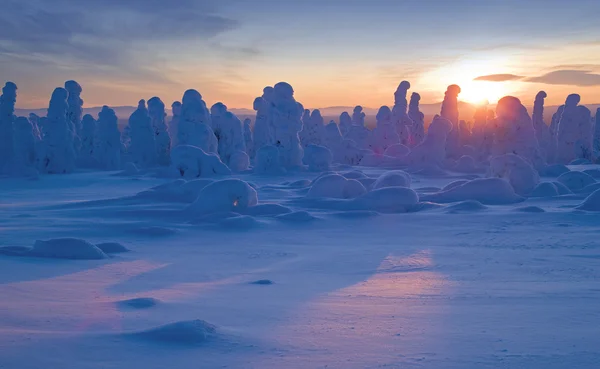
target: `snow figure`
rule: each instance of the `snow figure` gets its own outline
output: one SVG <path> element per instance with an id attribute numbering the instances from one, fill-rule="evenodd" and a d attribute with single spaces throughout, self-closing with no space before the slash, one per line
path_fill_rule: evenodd
<path id="1" fill-rule="evenodd" d="M 48 110 L 47 121 L 45 129 L 41 152 L 38 158 L 39 160 L 38 164 L 41 172 L 55 174 L 69 173 L 73 171 L 75 166 L 75 159 L 76 155 L 73 142 L 73 132 L 70 124 L 67 118 L 68 104 L 67 100 L 68 94 L 67 90 L 63 88 L 56 88 L 52 94 Z"/>
<path id="2" fill-rule="evenodd" d="M 107 106 L 103 106 L 98 115 L 97 128 L 97 132 L 94 150 L 94 156 L 100 167 L 107 170 L 117 170 L 121 168 L 121 134 L 118 128 L 118 119 L 114 111 Z"/>
<path id="3" fill-rule="evenodd" d="M 549 128 L 546 124 L 543 117 L 544 109 L 544 100 L 547 96 L 546 92 L 540 91 L 536 96 L 534 103 L 533 113 L 532 120 L 538 142 L 542 155 L 547 158 L 550 148 L 550 142 L 551 140 Z"/>
<path id="4" fill-rule="evenodd" d="M 545 165 L 540 153 L 536 135 L 531 118 L 526 109 L 517 98 L 510 96 L 506 96 L 499 100 L 496 109 L 496 119 L 497 125 L 493 137 L 492 154 L 496 156 L 507 154 L 515 154 L 520 156 L 532 163 L 534 167 L 539 168 Z"/>
<path id="5" fill-rule="evenodd" d="M 255 155 L 254 145 L 253 138 L 253 133 L 251 127 L 251 120 L 250 118 L 246 118 L 243 123 L 244 135 L 244 139 L 246 147 L 246 152 L 251 159 L 253 159 Z"/>
<path id="6" fill-rule="evenodd" d="M 301 105 L 296 102 L 292 86 L 284 82 L 280 82 L 273 87 L 273 116 L 272 125 L 274 132 L 275 145 L 279 150 L 282 164 L 285 168 L 302 167 L 303 150 L 300 144 L 299 133 L 302 128 L 302 123 L 301 118 L 303 110 Z"/>
<path id="7" fill-rule="evenodd" d="M 381 106 L 376 117 L 377 121 L 377 127 L 372 131 L 370 147 L 375 154 L 383 154 L 386 149 L 392 145 L 400 143 L 400 137 L 397 132 L 396 126 L 392 120 L 392 113 L 388 106 Z"/>
<path id="8" fill-rule="evenodd" d="M 216 127 L 219 138 L 218 145 L 218 152 L 222 161 L 227 165 L 231 165 L 230 161 L 232 156 L 236 152 L 246 152 L 245 140 L 241 121 L 232 113 L 228 111 L 226 105 L 218 103 L 211 109 L 216 119 Z"/>
<path id="9" fill-rule="evenodd" d="M 363 127 L 365 126 L 365 116 L 366 116 L 363 110 L 362 106 L 356 106 L 353 111 L 352 120 L 352 125 L 355 125 Z"/>
<path id="10" fill-rule="evenodd" d="M 34 133 L 33 127 L 27 117 L 17 117 L 14 123 L 15 166 L 18 171 L 23 174 L 32 174 L 37 172 L 35 168 L 37 156 L 36 149 L 36 139 Z"/>
<path id="11" fill-rule="evenodd" d="M 436 115 L 430 125 L 427 133 L 422 143 L 415 147 L 408 156 L 410 164 L 417 167 L 422 167 L 432 165 L 443 166 L 446 156 L 446 141 L 448 135 L 452 129 L 452 123 L 447 119 L 440 116 Z"/>
<path id="12" fill-rule="evenodd" d="M 181 116 L 178 129 L 178 145 L 188 145 L 197 146 L 207 153 L 217 153 L 218 149 L 218 142 L 211 125 L 210 114 L 202 97 L 198 91 L 192 89 L 185 92 L 182 101 L 182 105 Z"/>
<path id="13" fill-rule="evenodd" d="M 176 101 L 171 105 L 172 111 L 172 117 L 168 128 L 169 132 L 169 135 L 171 139 L 171 147 L 174 147 L 178 145 L 178 140 L 177 142 L 178 134 L 178 130 L 180 121 L 182 104 L 178 101 Z"/>
<path id="14" fill-rule="evenodd" d="M 412 122 L 411 134 L 411 138 L 409 142 L 409 146 L 413 147 L 419 144 L 423 141 L 425 134 L 424 119 L 424 115 L 419 109 L 420 95 L 417 93 L 412 93 L 408 111 L 408 115 Z"/>
<path id="15" fill-rule="evenodd" d="M 341 133 L 342 136 L 345 137 L 349 131 L 352 124 L 352 119 L 350 115 L 346 112 L 344 112 L 340 115 L 339 120 L 339 129 Z"/>
<path id="16" fill-rule="evenodd" d="M 596 112 L 595 118 L 594 135 L 594 149 L 595 155 L 596 157 L 600 157 L 600 108 L 598 108 Z"/>
<path id="17" fill-rule="evenodd" d="M 133 163 L 139 168 L 147 168 L 156 165 L 157 159 L 157 154 L 155 136 L 150 117 L 147 109 L 145 100 L 139 100 L 138 107 L 132 114 L 129 119 L 130 144 L 128 148 L 128 152 Z"/>
<path id="18" fill-rule="evenodd" d="M 310 145 L 324 146 L 325 128 L 324 121 L 319 110 L 315 108 L 308 119 L 306 116 L 307 109 L 303 116 L 303 127 L 299 135 L 304 149 Z"/>
<path id="19" fill-rule="evenodd" d="M 180 145 L 172 149 L 171 156 L 171 163 L 170 170 L 174 177 L 181 177 L 186 179 L 190 179 L 202 177 L 212 177 L 220 175 L 228 175 L 232 173 L 227 166 L 222 162 L 216 154 L 206 153 L 199 147 L 188 145 Z"/>
<path id="20" fill-rule="evenodd" d="M 556 162 L 563 164 L 567 164 L 575 159 L 582 158 L 592 160 L 592 143 L 593 131 L 591 119 L 591 112 L 585 106 L 578 106 L 580 100 L 580 96 L 576 94 L 568 95 L 557 127 L 556 142 Z"/>
<path id="21" fill-rule="evenodd" d="M 10 171 L 13 164 L 14 156 L 14 112 L 17 94 L 17 86 L 11 82 L 6 82 L 6 83 L 2 90 L 2 94 L 0 97 L 0 173 L 6 173 Z"/>
<path id="22" fill-rule="evenodd" d="M 148 109 L 154 134 L 156 151 L 157 164 L 163 166 L 168 166 L 170 162 L 171 141 L 165 119 L 166 115 L 164 103 L 157 97 L 152 97 L 148 102 Z"/>
<path id="23" fill-rule="evenodd" d="M 273 144 L 273 133 L 271 130 L 271 109 L 272 111 L 271 101 L 266 100 L 267 94 L 267 90 L 266 87 L 263 91 L 263 96 L 255 99 L 253 107 L 256 112 L 257 112 L 254 127 L 254 150 L 258 151 L 262 146 L 271 145 Z"/>
<path id="24" fill-rule="evenodd" d="M 80 96 L 82 92 L 81 86 L 75 81 L 71 80 L 65 82 L 64 88 L 68 91 L 68 98 L 67 100 L 69 105 L 67 113 L 67 117 L 69 124 L 72 129 L 74 135 L 79 137 L 81 130 L 82 119 L 83 111 L 82 107 L 83 105 L 83 101 Z"/>
<path id="25" fill-rule="evenodd" d="M 410 83 L 407 81 L 402 81 L 398 87 L 394 95 L 395 101 L 392 111 L 392 121 L 400 138 L 400 143 L 406 145 L 410 145 L 410 140 L 411 130 L 415 122 L 413 122 L 407 113 L 408 104 L 407 99 L 407 92 L 410 87 Z"/>
<path id="26" fill-rule="evenodd" d="M 451 158 L 458 158 L 461 156 L 460 135 L 458 103 L 458 96 L 461 91 L 460 87 L 456 85 L 450 85 L 447 89 L 441 108 L 441 117 L 445 118 L 452 123 L 453 128 L 447 138 L 447 155 Z"/>
<path id="27" fill-rule="evenodd" d="M 324 143 L 326 147 L 333 151 L 337 150 L 342 141 L 342 135 L 338 126 L 333 120 L 325 128 L 325 132 Z"/>
<path id="28" fill-rule="evenodd" d="M 80 166 L 85 167 L 93 167 L 96 163 L 95 156 L 96 134 L 96 121 L 90 114 L 84 115 L 81 123 L 82 125 L 81 131 L 80 135 L 81 145 L 78 158 L 78 162 Z"/>
<path id="29" fill-rule="evenodd" d="M 310 171 L 315 171 L 320 172 L 329 171 L 332 161 L 333 157 L 331 152 L 328 148 L 321 146 L 314 145 L 310 145 L 304 149 L 303 163 L 308 165 Z"/>

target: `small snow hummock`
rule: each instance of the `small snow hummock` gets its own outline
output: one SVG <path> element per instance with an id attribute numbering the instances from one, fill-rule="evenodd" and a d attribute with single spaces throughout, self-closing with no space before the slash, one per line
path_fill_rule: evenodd
<path id="1" fill-rule="evenodd" d="M 133 163 L 140 168 L 147 168 L 155 166 L 157 162 L 157 153 L 155 137 L 156 137 L 148 110 L 146 107 L 146 103 L 143 99 L 139 101 L 137 109 L 133 112 L 129 119 L 129 129 L 130 143 L 127 149 Z"/>
<path id="2" fill-rule="evenodd" d="M 599 189 L 589 195 L 577 208 L 577 209 L 581 210 L 599 212 L 600 210 L 600 189 Z"/>
<path id="3" fill-rule="evenodd" d="M 355 198 L 366 193 L 367 191 L 363 184 L 356 180 L 352 179 L 348 179 L 338 174 L 326 174 L 316 179 L 312 185 L 306 197 L 315 198 L 329 198 L 346 199 Z"/>
<path id="4" fill-rule="evenodd" d="M 532 192 L 531 191 L 530 197 L 544 198 L 548 198 L 552 197 L 559 196 L 559 191 L 555 184 L 551 182 L 543 182 L 539 184 L 538 184 Z"/>
<path id="5" fill-rule="evenodd" d="M 0 174 L 10 172 L 14 163 L 14 120 L 15 118 L 14 113 L 17 95 L 17 86 L 12 82 L 6 82 L 5 86 L 2 89 L 2 94 L 0 97 Z"/>
<path id="6" fill-rule="evenodd" d="M 216 154 L 210 154 L 205 152 L 199 147 L 188 145 L 179 145 L 172 150 L 171 155 L 171 164 L 170 171 L 173 176 L 188 179 L 203 177 L 211 177 L 221 175 L 227 175 L 232 174 L 230 170 L 219 158 Z"/>
<path id="7" fill-rule="evenodd" d="M 166 118 L 165 105 L 159 97 L 153 97 L 148 100 L 148 111 L 150 118 L 152 127 L 154 132 L 157 164 L 161 166 L 168 166 L 170 163 L 171 139 L 168 130 L 165 119 Z"/>
<path id="8" fill-rule="evenodd" d="M 564 185 L 572 191 L 577 191 L 581 190 L 587 186 L 588 186 L 597 182 L 593 177 L 586 173 L 577 171 L 570 171 L 559 176 L 556 180 Z"/>
<path id="9" fill-rule="evenodd" d="M 527 195 L 533 191 L 540 182 L 540 178 L 538 173 L 531 165 L 531 164 L 518 155 L 512 154 L 506 154 L 499 156 L 493 157 L 490 162 L 490 166 L 488 176 L 491 177 L 504 178 L 511 184 L 517 194 L 522 195 Z"/>
<path id="10" fill-rule="evenodd" d="M 177 145 L 189 145 L 198 147 L 206 153 L 218 153 L 218 141 L 213 131 L 209 112 L 201 95 L 198 91 L 192 89 L 185 91 L 182 100 L 181 114 L 178 126 Z"/>
<path id="11" fill-rule="evenodd" d="M 229 212 L 242 213 L 250 207 L 257 205 L 258 199 L 256 190 L 246 182 L 238 179 L 223 179 L 225 180 L 216 181 L 208 185 L 201 190 L 196 201 L 189 206 L 188 210 L 195 214 L 208 214 Z"/>
<path id="12" fill-rule="evenodd" d="M 372 187 L 373 189 L 377 189 L 387 187 L 403 187 L 410 188 L 411 184 L 411 178 L 409 174 L 403 171 L 399 170 L 389 171 L 382 174 L 374 183 Z"/>
<path id="13" fill-rule="evenodd" d="M 419 196 L 414 190 L 404 187 L 383 187 L 369 192 L 359 197 L 352 200 L 351 207 L 354 210 L 370 210 L 385 213 L 404 213 L 413 210 L 419 202 Z"/>
<path id="14" fill-rule="evenodd" d="M 194 320 L 190 321 L 184 321 L 167 324 L 162 326 L 144 331 L 127 334 L 128 336 L 142 340 L 164 344 L 184 345 L 184 346 L 201 344 L 205 342 L 216 335 L 216 327 L 202 320 Z"/>
<path id="15" fill-rule="evenodd" d="M 79 260 L 93 260 L 104 259 L 108 257 L 103 251 L 96 246 L 84 240 L 72 238 L 60 238 L 62 239 L 40 240 L 36 241 L 30 253 L 30 256 L 48 258 L 68 259 Z"/>
<path id="16" fill-rule="evenodd" d="M 498 178 L 487 178 L 483 179 L 476 179 L 444 191 L 422 196 L 420 200 L 441 203 L 450 203 L 471 200 L 475 200 L 486 205 L 496 205 L 511 204 L 523 201 L 524 199 L 516 194 L 509 182 L 504 179 Z"/>
<path id="17" fill-rule="evenodd" d="M 114 111 L 107 106 L 103 106 L 98 115 L 99 117 L 97 123 L 97 134 L 94 146 L 94 157 L 100 167 L 107 170 L 116 170 L 121 168 L 121 134 L 118 128 L 118 119 Z"/>
<path id="18" fill-rule="evenodd" d="M 68 92 L 63 88 L 56 88 L 52 94 L 48 111 L 48 120 L 39 156 L 38 165 L 41 172 L 55 174 L 69 173 L 73 171 L 75 166 L 76 155 L 73 142 L 73 133 L 70 129 L 69 123 L 67 119 L 67 113 L 68 105 L 67 100 Z"/>
<path id="19" fill-rule="evenodd" d="M 331 151 L 327 148 L 322 146 L 314 145 L 308 145 L 304 150 L 304 154 L 303 163 L 308 166 L 310 171 L 317 171 L 321 172 L 329 170 L 333 159 Z"/>

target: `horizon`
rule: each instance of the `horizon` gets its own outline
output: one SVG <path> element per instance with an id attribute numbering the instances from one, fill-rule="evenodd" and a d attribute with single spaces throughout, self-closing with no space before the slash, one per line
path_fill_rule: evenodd
<path id="1" fill-rule="evenodd" d="M 400 4 L 382 0 L 341 2 L 334 0 L 308 0 L 301 3 L 264 0 L 250 4 L 240 0 L 186 0 L 173 5 L 162 2 L 89 0 L 75 3 L 65 0 L 56 0 L 51 6 L 39 0 L 31 0 L 25 4 L 8 0 L 0 17 L 0 23 L 7 25 L 0 31 L 0 66 L 6 79 L 15 82 L 19 88 L 18 108 L 33 109 L 45 107 L 54 88 L 73 78 L 83 86 L 85 106 L 134 106 L 139 99 L 158 96 L 168 104 L 179 99 L 187 88 L 197 89 L 210 105 L 220 101 L 231 107 L 250 110 L 254 98 L 261 95 L 264 87 L 285 80 L 295 88 L 297 100 L 308 106 L 367 106 L 375 108 L 393 103 L 393 93 L 401 80 L 408 80 L 413 85 L 409 92 L 420 92 L 423 104 L 440 102 L 448 85 L 457 84 L 462 87 L 461 99 L 473 104 L 485 98 L 494 104 L 502 96 L 513 95 L 529 106 L 539 90 L 548 92 L 547 105 L 561 105 L 569 93 L 580 93 L 583 105 L 600 102 L 600 39 L 591 35 L 600 34 L 600 25 L 594 16 L 600 11 L 600 3 L 588 0 L 566 3 L 556 0 L 519 2 L 515 0 L 481 2 L 462 0 L 449 3 L 437 0 Z"/>

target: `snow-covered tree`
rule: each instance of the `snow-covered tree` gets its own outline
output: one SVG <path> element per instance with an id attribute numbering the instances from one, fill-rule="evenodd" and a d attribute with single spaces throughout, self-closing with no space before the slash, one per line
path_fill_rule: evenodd
<path id="1" fill-rule="evenodd" d="M 254 127 L 254 149 L 256 153 L 263 146 L 271 145 L 274 143 L 273 136 L 273 132 L 271 131 L 272 107 L 272 102 L 267 100 L 266 87 L 263 91 L 263 96 L 256 98 L 253 106 L 255 111 L 257 112 Z"/>
<path id="2" fill-rule="evenodd" d="M 533 125 L 536 132 L 536 137 L 543 156 L 546 157 L 550 148 L 550 140 L 551 140 L 549 128 L 547 124 L 545 123 L 543 115 L 544 111 L 544 101 L 547 96 L 546 92 L 540 90 L 535 98 L 532 119 Z"/>
<path id="3" fill-rule="evenodd" d="M 595 118 L 594 135 L 594 149 L 595 155 L 596 157 L 600 157 L 600 108 L 598 108 L 596 112 Z"/>
<path id="4" fill-rule="evenodd" d="M 95 142 L 94 155 L 100 167 L 107 170 L 117 170 L 121 168 L 121 154 L 122 150 L 121 135 L 118 128 L 118 119 L 114 111 L 107 106 L 103 106 L 101 111 L 99 112 L 97 124 L 97 134 Z"/>
<path id="5" fill-rule="evenodd" d="M 6 173 L 11 171 L 14 161 L 14 122 L 15 118 L 14 113 L 17 94 L 17 86 L 11 82 L 6 82 L 6 83 L 2 90 L 2 94 L 0 97 L 0 173 Z"/>
<path id="6" fill-rule="evenodd" d="M 364 127 L 365 125 L 365 114 L 363 111 L 363 107 L 361 106 L 356 106 L 353 111 L 352 120 L 352 124 Z"/>
<path id="7" fill-rule="evenodd" d="M 68 105 L 67 99 L 68 93 L 66 89 L 62 88 L 56 88 L 53 92 L 50 101 L 44 135 L 38 160 L 38 167 L 41 172 L 56 174 L 69 173 L 73 171 L 75 167 L 76 154 L 73 141 L 74 135 L 67 117 Z"/>
<path id="8" fill-rule="evenodd" d="M 15 137 L 14 141 L 15 145 L 15 169 L 19 171 L 22 174 L 32 174 L 36 172 L 35 165 L 36 167 L 37 153 L 36 146 L 37 142 L 32 124 L 30 122 L 27 117 L 19 117 L 15 119 L 14 129 Z"/>
<path id="9" fill-rule="evenodd" d="M 421 97 L 417 92 L 413 92 L 411 96 L 408 113 L 409 117 L 413 123 L 411 131 L 411 135 L 410 146 L 415 146 L 419 144 L 423 141 L 425 134 L 424 119 L 424 115 L 419 109 L 419 105 Z"/>
<path id="10" fill-rule="evenodd" d="M 578 106 L 580 100 L 580 96 L 576 94 L 570 94 L 567 98 L 558 124 L 556 138 L 556 159 L 558 163 L 567 164 L 573 160 L 579 158 L 592 159 L 592 145 L 593 131 L 591 119 L 591 112 L 585 106 Z"/>
<path id="11" fill-rule="evenodd" d="M 81 123 L 82 125 L 80 136 L 81 144 L 78 160 L 79 165 L 85 167 L 97 167 L 97 162 L 95 157 L 96 139 L 96 120 L 89 114 L 84 115 Z"/>
<path id="12" fill-rule="evenodd" d="M 333 152 L 337 150 L 342 142 L 343 138 L 338 125 L 332 120 L 325 128 L 325 132 L 324 145 L 328 148 Z"/>
<path id="13" fill-rule="evenodd" d="M 352 119 L 348 112 L 344 112 L 340 115 L 339 120 L 339 130 L 343 137 L 345 137 L 350 130 L 350 128 L 352 124 Z"/>
<path id="14" fill-rule="evenodd" d="M 485 102 L 477 106 L 473 117 L 474 123 L 472 129 L 471 142 L 470 144 L 476 149 L 480 155 L 483 149 L 484 151 L 485 129 L 487 121 L 488 107 L 488 103 L 486 100 Z"/>
<path id="15" fill-rule="evenodd" d="M 246 153 L 246 148 L 242 124 L 235 114 L 228 111 L 227 106 L 221 103 L 217 103 L 211 107 L 211 110 L 213 126 L 218 137 L 218 152 L 222 162 L 231 167 L 231 160 L 234 155 L 240 156 L 237 152 Z"/>
<path id="16" fill-rule="evenodd" d="M 448 156 L 452 158 L 457 158 L 461 156 L 461 154 L 459 120 L 458 101 L 458 96 L 461 91 L 460 87 L 457 85 L 450 85 L 447 89 L 441 108 L 441 112 L 440 116 L 448 120 L 452 123 L 452 129 L 447 138 L 447 147 L 446 151 Z"/>
<path id="17" fill-rule="evenodd" d="M 151 124 L 154 132 L 157 161 L 158 165 L 164 166 L 168 166 L 170 163 L 171 141 L 165 119 L 166 117 L 165 106 L 159 97 L 153 97 L 148 100 L 148 110 L 151 121 Z"/>
<path id="18" fill-rule="evenodd" d="M 156 165 L 157 161 L 157 153 L 155 135 L 145 100 L 139 100 L 137 109 L 133 112 L 129 119 L 129 124 L 130 143 L 127 149 L 133 163 L 140 168 L 147 168 Z"/>
<path id="19" fill-rule="evenodd" d="M 244 138 L 246 147 L 246 153 L 248 154 L 249 158 L 253 159 L 255 156 L 254 142 L 253 137 L 253 133 L 251 127 L 251 120 L 250 118 L 246 118 L 243 123 L 244 134 Z"/>
<path id="20" fill-rule="evenodd" d="M 400 138 L 400 142 L 404 145 L 408 145 L 410 140 L 411 130 L 414 123 L 407 113 L 408 104 L 407 97 L 407 93 L 411 86 L 408 81 L 402 81 L 394 94 L 395 101 L 392 110 L 392 122 L 396 129 L 397 133 Z"/>
<path id="21" fill-rule="evenodd" d="M 28 118 L 30 122 L 32 125 L 33 130 L 36 141 L 40 141 L 42 136 L 42 131 L 40 125 L 40 117 L 34 113 L 30 113 Z"/>
<path id="22" fill-rule="evenodd" d="M 446 156 L 447 137 L 452 128 L 452 124 L 449 120 L 438 115 L 436 115 L 433 120 L 423 141 L 418 145 L 412 149 L 408 156 L 409 163 L 413 166 L 417 167 L 424 167 L 432 165 L 443 166 Z"/>
<path id="23" fill-rule="evenodd" d="M 319 110 L 315 108 L 310 115 L 310 117 L 306 117 L 306 113 L 309 110 L 305 110 L 305 114 L 303 116 L 303 127 L 300 133 L 301 142 L 304 148 L 308 147 L 310 145 L 324 146 L 325 131 L 324 120 Z"/>
<path id="24" fill-rule="evenodd" d="M 398 135 L 395 123 L 392 121 L 393 117 L 390 108 L 386 106 L 382 106 L 379 110 L 376 117 L 377 122 L 377 126 L 373 131 L 371 137 L 370 149 L 377 154 L 383 154 L 388 147 L 400 143 L 400 136 Z"/>
<path id="25" fill-rule="evenodd" d="M 294 98 L 294 90 L 290 84 L 283 82 L 279 82 L 273 88 L 273 96 L 272 100 L 273 108 L 273 113 L 272 126 L 274 130 L 274 136 L 275 145 L 279 150 L 282 165 L 287 168 L 302 167 L 303 150 L 300 144 L 299 133 L 302 128 L 302 123 L 301 118 L 303 111 L 302 105 L 297 102 Z"/>
<path id="26" fill-rule="evenodd" d="M 217 153 L 218 149 L 218 142 L 213 130 L 209 112 L 201 95 L 198 91 L 192 89 L 185 91 L 182 101 L 182 105 L 181 116 L 178 129 L 178 145 L 190 145 L 198 147 L 208 154 L 213 153 Z"/>
<path id="27" fill-rule="evenodd" d="M 168 127 L 169 135 L 171 139 L 171 147 L 174 147 L 178 145 L 178 130 L 180 121 L 182 104 L 178 101 L 174 101 L 171 106 L 172 110 L 172 117 Z"/>

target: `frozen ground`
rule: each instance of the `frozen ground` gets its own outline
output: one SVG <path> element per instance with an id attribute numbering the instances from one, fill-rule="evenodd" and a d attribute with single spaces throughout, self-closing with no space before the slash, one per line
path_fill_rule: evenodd
<path id="1" fill-rule="evenodd" d="M 309 173 L 277 177 L 239 176 L 257 186 L 259 203 L 273 202 L 298 212 L 276 217 L 272 208 L 269 216 L 260 215 L 191 217 L 184 210 L 189 203 L 160 201 L 155 197 L 129 197 L 170 180 L 121 177 L 106 173 L 79 173 L 62 176 L 43 176 L 38 180 L 0 179 L 0 246 L 32 246 L 35 241 L 65 237 L 80 238 L 93 244 L 117 241 L 132 251 L 97 260 L 68 260 L 0 255 L 0 369 L 168 368 L 500 368 L 548 369 L 557 368 L 596 368 L 600 362 L 600 242 L 599 213 L 574 210 L 586 195 L 527 200 L 513 205 L 483 205 L 472 202 L 445 205 L 402 214 L 378 214 L 374 212 L 326 210 L 330 204 L 303 200 L 307 190 L 301 183 L 280 185 L 317 176 Z M 443 187 L 455 179 L 445 176 L 435 179 L 413 176 L 411 188 Z M 380 173 L 366 170 L 374 178 Z"/>

